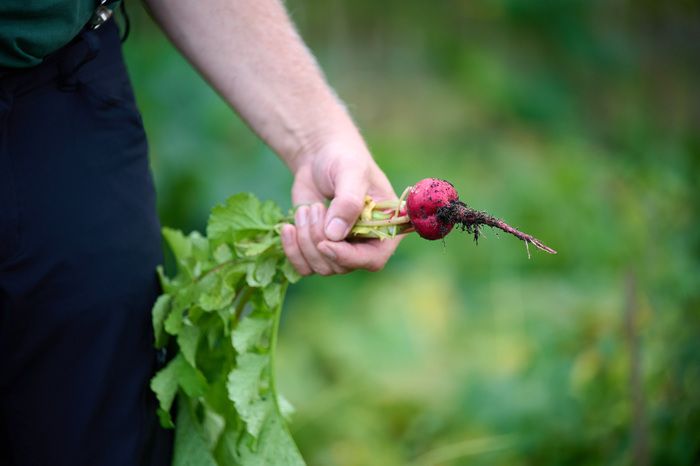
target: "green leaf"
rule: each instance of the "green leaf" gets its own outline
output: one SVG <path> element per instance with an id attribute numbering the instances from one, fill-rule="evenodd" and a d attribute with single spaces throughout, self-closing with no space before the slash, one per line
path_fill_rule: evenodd
<path id="1" fill-rule="evenodd" d="M 207 234 L 213 241 L 223 241 L 233 238 L 233 233 L 244 231 L 266 231 L 273 230 L 274 226 L 281 217 L 281 213 L 274 203 L 261 203 L 256 197 L 249 193 L 239 193 L 228 198 L 224 204 L 214 207 L 208 221 Z"/>
<path id="2" fill-rule="evenodd" d="M 200 317 L 206 313 L 200 306 L 194 306 L 190 307 L 187 311 L 186 317 L 186 321 L 193 325 L 199 326 L 199 322 Z"/>
<path id="3" fill-rule="evenodd" d="M 246 278 L 248 285 L 252 287 L 264 287 L 271 283 L 276 271 L 276 267 L 278 260 L 278 258 L 274 256 L 268 257 L 260 257 L 255 263 L 249 264 L 249 266 Z"/>
<path id="4" fill-rule="evenodd" d="M 264 222 L 270 225 L 276 225 L 282 221 L 283 215 L 280 209 L 275 202 L 270 200 L 266 200 L 261 203 L 261 214 Z"/>
<path id="5" fill-rule="evenodd" d="M 226 425 L 224 416 L 218 413 L 208 406 L 204 405 L 204 415 L 202 425 L 206 441 L 210 449 L 213 449 L 216 445 Z"/>
<path id="6" fill-rule="evenodd" d="M 165 427 L 174 427 L 169 414 L 172 404 L 178 389 L 179 371 L 178 365 L 175 358 L 167 365 L 162 369 L 151 379 L 150 386 L 159 401 L 161 424 Z"/>
<path id="7" fill-rule="evenodd" d="M 173 294 L 172 312 L 178 311 L 182 312 L 193 306 L 197 301 L 199 293 L 198 284 L 196 283 L 188 283 L 190 284 L 178 287 L 177 291 Z"/>
<path id="8" fill-rule="evenodd" d="M 242 465 L 238 451 L 238 445 L 240 442 L 242 436 L 240 431 L 234 429 L 227 425 L 222 435 L 221 435 L 219 443 L 214 453 L 217 461 L 217 465 Z"/>
<path id="9" fill-rule="evenodd" d="M 252 401 L 242 412 L 239 409 L 239 414 L 246 424 L 246 429 L 249 434 L 255 438 L 258 437 L 265 421 L 270 415 L 274 415 L 273 413 L 275 408 L 271 399 L 269 398 L 260 398 Z"/>
<path id="10" fill-rule="evenodd" d="M 256 346 L 264 334 L 271 326 L 271 321 L 264 319 L 258 319 L 251 317 L 245 317 L 238 325 L 231 335 L 233 346 L 239 354 L 245 353 Z"/>
<path id="11" fill-rule="evenodd" d="M 268 417 L 260 432 L 258 441 L 255 447 L 247 443 L 243 443 L 239 449 L 240 459 L 240 464 L 248 466 L 304 466 L 305 463 L 300 453 L 287 429 L 281 416 L 277 415 L 273 415 Z"/>
<path id="12" fill-rule="evenodd" d="M 184 316 L 184 311 L 173 308 L 164 323 L 164 327 L 165 331 L 171 335 L 177 336 L 182 329 Z"/>
<path id="13" fill-rule="evenodd" d="M 233 256 L 231 249 L 227 244 L 224 243 L 219 245 L 216 249 L 213 254 L 215 261 L 219 264 L 227 262 L 231 260 Z"/>
<path id="14" fill-rule="evenodd" d="M 289 283 L 293 284 L 299 281 L 302 277 L 296 270 L 290 262 L 285 258 L 280 268 L 283 274 Z"/>
<path id="15" fill-rule="evenodd" d="M 161 421 L 164 427 L 172 427 L 172 422 L 169 413 L 174 399 L 179 387 L 190 397 L 201 396 L 204 392 L 206 388 L 206 381 L 203 375 L 193 367 L 185 360 L 184 356 L 180 353 L 152 378 L 150 385 L 156 396 L 159 401 L 161 412 Z"/>
<path id="16" fill-rule="evenodd" d="M 159 407 L 157 410 L 157 414 L 160 423 L 163 428 L 171 429 L 175 427 L 175 425 L 173 422 L 169 411 L 167 411 Z"/>
<path id="17" fill-rule="evenodd" d="M 183 356 L 192 367 L 196 367 L 196 353 L 201 331 L 199 327 L 195 326 L 190 323 L 189 324 L 185 323 L 178 334 L 177 339 L 180 350 Z"/>
<path id="18" fill-rule="evenodd" d="M 155 348 L 161 348 L 167 343 L 167 335 L 165 332 L 164 323 L 167 316 L 171 309 L 171 297 L 172 296 L 165 294 L 158 297 L 152 311 L 152 323 L 154 331 L 155 341 Z"/>
<path id="19" fill-rule="evenodd" d="M 178 266 L 178 272 L 189 278 L 195 277 L 201 274 L 203 270 L 209 269 L 213 264 L 209 244 L 209 240 L 196 231 L 192 232 L 189 236 L 185 236 L 181 231 L 167 228 L 163 228 L 163 235 L 174 255 Z M 169 283 L 169 289 L 173 288 L 172 283 Z"/>
<path id="20" fill-rule="evenodd" d="M 251 257 L 262 254 L 276 244 L 280 244 L 275 232 L 271 232 L 270 234 L 261 237 L 259 236 L 251 239 L 241 240 L 236 242 L 236 249 L 242 257 Z"/>
<path id="21" fill-rule="evenodd" d="M 290 421 L 291 417 L 294 413 L 295 409 L 291 402 L 287 399 L 282 394 L 278 394 L 277 399 L 277 404 L 279 408 L 280 413 L 286 421 Z"/>
<path id="22" fill-rule="evenodd" d="M 182 362 L 183 366 L 182 372 L 179 378 L 179 384 L 183 391 L 190 397 L 198 397 L 203 395 L 207 387 L 207 383 L 205 377 L 196 369 L 187 363 L 183 356 Z"/>
<path id="23" fill-rule="evenodd" d="M 278 283 L 271 283 L 263 289 L 263 297 L 266 304 L 270 309 L 275 309 L 281 302 L 283 295 L 283 287 Z"/>
<path id="24" fill-rule="evenodd" d="M 237 358 L 237 367 L 230 372 L 227 382 L 227 387 L 229 398 L 234 404 L 241 418 L 246 424 L 246 429 L 253 437 L 257 437 L 264 419 L 272 408 L 272 404 L 263 400 L 260 395 L 261 385 L 261 378 L 269 363 L 269 357 L 265 355 L 246 353 Z"/>
<path id="25" fill-rule="evenodd" d="M 197 231 L 193 231 L 188 238 L 192 246 L 192 256 L 196 261 L 205 263 L 210 262 L 211 258 L 210 246 L 209 245 L 209 240 L 198 232 Z"/>
<path id="26" fill-rule="evenodd" d="M 246 275 L 248 267 L 247 264 L 236 264 L 227 268 L 223 278 L 224 282 L 231 288 L 237 290 L 241 284 L 241 279 Z"/>
<path id="27" fill-rule="evenodd" d="M 164 227 L 161 232 L 174 255 L 178 263 L 183 262 L 191 256 L 192 252 L 192 242 L 179 230 Z"/>
<path id="28" fill-rule="evenodd" d="M 160 284 L 162 289 L 165 294 L 169 294 L 176 290 L 173 283 L 167 276 L 164 271 L 163 267 L 160 264 L 156 269 L 159 279 Z"/>
<path id="29" fill-rule="evenodd" d="M 173 457 L 173 466 L 217 466 L 211 454 L 206 441 L 192 416 L 191 409 L 187 400 L 181 399 L 178 404 L 178 413 L 177 426 L 175 437 Z"/>
<path id="30" fill-rule="evenodd" d="M 200 294 L 198 304 L 206 311 L 212 311 L 221 309 L 231 304 L 235 296 L 235 289 L 229 286 L 220 274 L 213 274 L 206 276 L 207 280 L 200 283 L 198 287 Z"/>

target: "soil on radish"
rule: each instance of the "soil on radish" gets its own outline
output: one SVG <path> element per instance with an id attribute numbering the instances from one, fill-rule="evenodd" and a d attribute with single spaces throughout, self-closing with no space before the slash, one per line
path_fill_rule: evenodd
<path id="1" fill-rule="evenodd" d="M 522 232 L 509 225 L 502 220 L 492 216 L 486 212 L 473 209 L 469 207 L 464 203 L 458 200 L 451 200 L 448 205 L 437 208 L 436 216 L 441 225 L 457 225 L 461 229 L 474 237 L 476 244 L 481 234 L 480 227 L 484 225 L 499 229 L 520 239 L 526 243 L 526 245 L 531 244 L 542 250 L 555 255 L 556 251 L 542 243 L 542 242 L 530 235 Z"/>

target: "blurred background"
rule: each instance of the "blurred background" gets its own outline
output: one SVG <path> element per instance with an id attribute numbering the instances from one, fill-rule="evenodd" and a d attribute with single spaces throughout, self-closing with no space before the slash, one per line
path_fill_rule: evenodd
<path id="1" fill-rule="evenodd" d="M 466 235 L 454 234 L 443 243 L 407 238 L 382 273 L 308 278 L 289 290 L 278 355 L 280 389 L 296 408 L 291 429 L 310 465 L 700 465 L 700 221 L 700 4 L 694 1 L 612 0 L 487 0 L 429 2 L 418 0 L 287 0 L 287 6 L 307 42 L 365 134 L 372 152 L 398 191 L 427 176 L 450 179 L 469 204 L 503 218 L 561 252 L 554 257 L 534 250 L 529 261 L 523 243 L 488 230 L 477 247 Z M 290 174 L 172 48 L 137 3 L 129 2 L 133 30 L 124 48 L 149 136 L 163 224 L 185 230 L 202 229 L 210 207 L 236 192 L 249 191 L 289 207 Z"/>

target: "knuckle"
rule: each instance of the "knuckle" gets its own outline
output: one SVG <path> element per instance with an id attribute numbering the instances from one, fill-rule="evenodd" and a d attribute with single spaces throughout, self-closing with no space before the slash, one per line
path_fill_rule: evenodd
<path id="1" fill-rule="evenodd" d="M 322 241 L 326 239 L 325 234 L 323 227 L 322 222 L 318 222 L 320 223 L 314 228 L 312 230 L 310 233 L 310 238 L 312 242 L 316 245 Z"/>
<path id="2" fill-rule="evenodd" d="M 381 271 L 384 267 L 385 263 L 382 261 L 374 260 L 370 260 L 366 265 L 366 270 L 370 271 L 371 272 L 377 272 Z"/>
<path id="3" fill-rule="evenodd" d="M 345 267 L 337 265 L 334 265 L 333 270 L 334 268 L 334 273 L 339 275 L 346 274 L 349 272 L 349 269 Z"/>
<path id="4" fill-rule="evenodd" d="M 305 262 L 299 255 L 294 255 L 289 257 L 289 261 L 299 274 L 304 275 L 304 276 L 309 274 L 311 270 L 309 266 Z"/>
<path id="5" fill-rule="evenodd" d="M 342 199 L 342 204 L 345 208 L 359 211 L 363 208 L 365 199 L 363 195 L 358 194 L 354 193 L 346 193 Z"/>
<path id="6" fill-rule="evenodd" d="M 351 269 L 349 270 L 360 268 L 363 266 L 358 263 L 357 259 L 353 257 L 350 257 L 338 255 L 338 256 L 334 262 L 335 266 L 346 270 Z"/>

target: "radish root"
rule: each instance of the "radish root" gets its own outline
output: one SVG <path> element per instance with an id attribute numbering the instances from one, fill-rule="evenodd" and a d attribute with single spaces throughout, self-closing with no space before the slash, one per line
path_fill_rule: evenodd
<path id="1" fill-rule="evenodd" d="M 557 251 L 547 246 L 538 239 L 515 228 L 506 223 L 502 220 L 492 216 L 485 212 L 476 210 L 469 207 L 461 201 L 452 201 L 449 205 L 438 208 L 437 217 L 441 222 L 455 224 L 468 233 L 473 235 L 476 243 L 480 237 L 480 226 L 485 225 L 490 227 L 499 229 L 516 237 L 528 244 L 532 244 L 539 249 L 552 254 L 557 254 Z"/>

